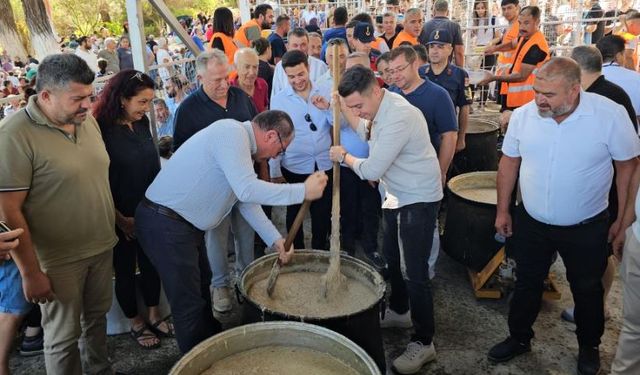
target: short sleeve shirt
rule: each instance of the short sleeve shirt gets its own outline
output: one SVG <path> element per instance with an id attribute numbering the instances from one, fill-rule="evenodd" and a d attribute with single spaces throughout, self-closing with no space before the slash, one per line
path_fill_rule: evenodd
<path id="1" fill-rule="evenodd" d="M 468 81 L 469 81 L 467 72 L 450 63 L 439 75 L 436 75 L 428 65 L 423 66 L 419 70 L 421 76 L 425 77 L 444 88 L 449 94 L 456 108 L 459 108 L 472 103 Z"/>
<path id="2" fill-rule="evenodd" d="M 268 40 L 270 43 L 272 51 L 272 57 L 270 61 L 271 64 L 275 64 L 275 58 L 281 58 L 287 51 L 283 38 L 275 32 L 269 35 Z"/>
<path id="3" fill-rule="evenodd" d="M 111 250 L 116 243 L 114 204 L 109 186 L 108 170 L 110 161 L 102 139 L 98 125 L 92 116 L 88 115 L 81 125 L 76 126 L 75 136 L 66 133 L 51 123 L 37 106 L 37 96 L 31 96 L 26 107 L 0 123 L 0 192 L 29 191 L 22 209 L 30 229 L 37 256 L 42 266 L 46 268 L 87 258 Z"/>
<path id="4" fill-rule="evenodd" d="M 459 45 L 463 45 L 462 34 L 460 26 L 458 23 L 452 21 L 446 17 L 439 16 L 437 17 L 433 17 L 430 21 L 426 22 L 418 38 L 421 44 L 426 45 L 429 37 L 432 32 L 439 29 L 447 29 L 452 37 L 454 46 Z"/>
<path id="5" fill-rule="evenodd" d="M 623 107 L 598 94 L 581 92 L 579 105 L 571 115 L 559 124 L 551 118 L 544 118 L 539 115 L 536 104 L 532 101 L 514 111 L 503 143 L 502 151 L 507 157 L 521 158 L 519 177 L 523 203 L 528 213 L 536 220 L 548 224 L 565 226 L 579 223 L 600 213 L 608 207 L 608 198 L 613 176 L 612 160 L 622 161 L 632 159 L 640 154 L 640 142 L 632 127 L 627 113 Z"/>

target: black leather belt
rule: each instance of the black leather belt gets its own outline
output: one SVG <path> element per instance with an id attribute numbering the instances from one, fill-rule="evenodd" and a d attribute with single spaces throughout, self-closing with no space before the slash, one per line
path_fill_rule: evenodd
<path id="1" fill-rule="evenodd" d="M 190 224 L 187 220 L 171 209 L 164 206 L 151 201 L 145 197 L 144 197 L 141 203 L 145 206 L 151 209 L 155 212 L 164 216 L 180 221 Z"/>

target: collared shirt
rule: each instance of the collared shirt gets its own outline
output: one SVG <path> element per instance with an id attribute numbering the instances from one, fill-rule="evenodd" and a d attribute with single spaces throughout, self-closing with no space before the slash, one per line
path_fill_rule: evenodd
<path id="1" fill-rule="evenodd" d="M 456 115 L 454 106 L 447 91 L 440 86 L 433 83 L 427 77 L 424 82 L 413 91 L 405 95 L 397 86 L 392 86 L 389 90 L 402 96 L 421 111 L 426 120 L 429 131 L 430 140 L 436 151 L 439 152 L 442 134 L 452 131 L 457 132 L 458 128 Z"/>
<path id="2" fill-rule="evenodd" d="M 238 88 L 231 86 L 228 91 L 226 108 L 211 100 L 202 87 L 188 96 L 180 105 L 176 111 L 174 129 L 174 150 L 177 150 L 186 140 L 199 131 L 219 120 L 228 118 L 240 121 L 245 121 L 250 120 L 258 114 L 251 99 L 245 92 Z"/>
<path id="3" fill-rule="evenodd" d="M 174 126 L 175 122 L 174 115 L 170 112 L 168 117 L 164 123 L 157 121 L 156 126 L 157 124 L 157 135 L 158 137 L 169 136 L 173 137 L 174 133 Z"/>
<path id="4" fill-rule="evenodd" d="M 103 140 L 110 159 L 109 172 L 109 179 L 115 207 L 121 214 L 127 217 L 134 217 L 136 208 L 144 196 L 145 191 L 154 179 L 160 169 L 159 156 L 149 126 L 149 120 L 145 115 L 141 120 L 133 123 L 132 129 L 124 125 L 101 126 Z"/>
<path id="5" fill-rule="evenodd" d="M 89 114 L 81 125 L 75 127 L 75 135 L 69 134 L 51 123 L 39 107 L 35 95 L 30 97 L 26 108 L 20 110 L 0 123 L 0 192 L 24 191 L 28 193 L 22 206 L 22 211 L 28 224 L 40 264 L 44 267 L 66 264 L 110 251 L 116 243 L 114 203 L 109 185 L 109 159 L 96 120 Z"/>
<path id="6" fill-rule="evenodd" d="M 286 74 L 282 66 L 282 62 L 280 60 L 275 68 L 273 80 L 273 84 L 271 96 L 271 102 L 273 102 L 274 96 L 286 88 L 290 86 Z M 318 77 L 325 73 L 328 69 L 327 65 L 322 61 L 312 56 L 308 56 L 309 68 L 309 76 L 311 81 L 315 82 Z"/>
<path id="7" fill-rule="evenodd" d="M 622 87 L 629 96 L 636 114 L 640 114 L 640 73 L 631 70 L 614 63 L 608 63 L 603 65 L 602 72 L 606 79 Z"/>
<path id="8" fill-rule="evenodd" d="M 264 79 L 257 77 L 254 83 L 254 91 L 251 97 L 252 101 L 255 106 L 258 113 L 263 112 L 268 109 L 269 105 L 269 99 L 268 92 L 269 90 L 267 82 Z M 239 78 L 237 75 L 230 83 L 235 87 L 239 87 Z"/>
<path id="9" fill-rule="evenodd" d="M 324 171 L 331 169 L 332 163 L 329 158 L 329 149 L 332 143 L 331 136 L 331 111 L 318 109 L 311 101 L 314 96 L 319 95 L 330 101 L 331 91 L 324 87 L 313 84 L 306 100 L 296 93 L 290 85 L 275 96 L 271 104 L 271 109 L 286 111 L 294 122 L 295 136 L 284 155 L 270 161 L 271 177 L 282 177 L 280 166 L 297 174 L 312 174 L 316 169 Z M 312 122 L 316 127 L 316 131 L 311 130 L 311 123 L 304 118 L 309 115 Z"/>
<path id="10" fill-rule="evenodd" d="M 258 180 L 253 167 L 252 155 L 256 153 L 257 149 L 253 127 L 250 121 L 240 122 L 230 119 L 218 121 L 190 138 L 168 161 L 146 192 L 146 197 L 150 200 L 173 210 L 202 231 L 217 227 L 237 203 L 242 215 L 269 246 L 282 236 L 265 215 L 259 205 L 288 205 L 301 203 L 304 199 L 304 184 L 273 184 Z"/>
<path id="11" fill-rule="evenodd" d="M 581 92 L 578 106 L 573 113 L 559 124 L 554 119 L 541 117 L 534 101 L 514 110 L 504 141 L 502 151 L 507 156 L 522 159 L 519 174 L 523 203 L 528 213 L 539 222 L 555 225 L 574 225 L 594 216 L 608 208 L 608 197 L 613 175 L 612 160 L 625 161 L 640 155 L 640 142 L 632 127 L 627 113 L 623 107 L 598 94 Z"/>
<path id="12" fill-rule="evenodd" d="M 430 142 L 425 118 L 420 111 L 399 95 L 383 89 L 384 95 L 373 122 L 369 136 L 370 155 L 365 159 L 356 159 L 353 166 L 353 170 L 361 179 L 372 180 L 380 180 L 386 192 L 383 208 L 396 209 L 410 204 L 422 202 L 436 202 L 442 199 L 443 195 L 440 168 L 435 150 Z M 366 121 L 361 120 L 358 129 L 358 133 L 362 139 L 366 139 L 367 133 Z"/>
<path id="13" fill-rule="evenodd" d="M 441 73 L 436 75 L 435 73 L 429 64 L 420 67 L 419 72 L 420 76 L 428 79 L 444 88 L 449 94 L 456 108 L 459 108 L 472 103 L 471 94 L 468 81 L 468 73 L 464 70 L 450 63 Z"/>

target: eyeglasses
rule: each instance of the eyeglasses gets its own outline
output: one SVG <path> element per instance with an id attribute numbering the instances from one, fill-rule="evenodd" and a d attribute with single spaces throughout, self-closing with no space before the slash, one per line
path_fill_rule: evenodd
<path id="1" fill-rule="evenodd" d="M 386 69 L 386 73 L 393 75 L 397 73 L 403 72 L 405 70 L 413 63 L 407 63 L 404 67 L 400 67 L 396 69 L 389 69 L 391 68 Z"/>
<path id="2" fill-rule="evenodd" d="M 317 131 L 317 127 L 313 122 L 311 118 L 310 114 L 306 114 L 304 118 L 309 124 L 310 130 L 313 131 Z"/>
<path id="3" fill-rule="evenodd" d="M 277 131 L 276 133 L 281 146 L 281 150 L 282 151 L 278 152 L 277 156 L 281 156 L 285 154 L 286 150 L 282 141 L 280 134 Z"/>

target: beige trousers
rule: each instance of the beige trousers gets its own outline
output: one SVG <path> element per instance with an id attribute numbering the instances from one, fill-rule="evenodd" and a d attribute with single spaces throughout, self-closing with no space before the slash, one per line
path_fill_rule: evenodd
<path id="1" fill-rule="evenodd" d="M 112 249 L 100 254 L 64 265 L 54 266 L 44 269 L 51 281 L 56 300 L 42 305 L 42 325 L 44 329 L 44 347 L 46 371 L 48 375 L 112 374 L 111 366 L 108 360 L 106 340 L 106 315 L 112 303 Z"/>
<path id="2" fill-rule="evenodd" d="M 620 269 L 620 276 L 623 283 L 623 321 L 619 338 L 616 356 L 612 364 L 611 374 L 620 375 L 636 375 L 640 374 L 640 243 L 630 227 L 626 232 L 626 239 L 623 252 L 623 257 Z"/>

